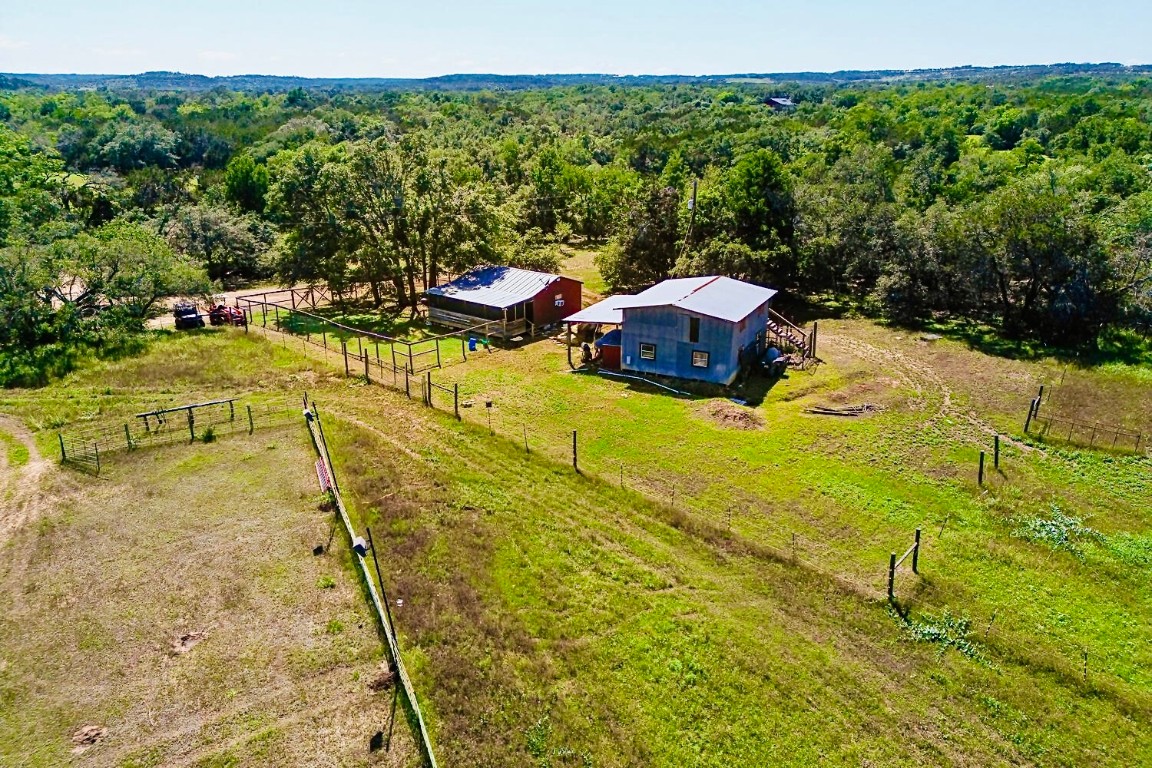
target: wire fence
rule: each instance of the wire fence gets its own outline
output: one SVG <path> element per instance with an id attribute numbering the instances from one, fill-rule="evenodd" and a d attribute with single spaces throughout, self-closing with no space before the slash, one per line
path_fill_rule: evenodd
<path id="1" fill-rule="evenodd" d="M 268 401 L 246 402 L 237 397 L 143 412 L 128 420 L 60 431 L 57 436 L 63 463 L 97 475 L 103 465 L 116 453 L 173 443 L 210 442 L 222 436 L 243 432 L 251 434 L 256 430 L 292 424 L 295 414 L 288 401 Z"/>
<path id="2" fill-rule="evenodd" d="M 1025 433 L 1049 441 L 1060 441 L 1089 448 L 1146 453 L 1152 448 L 1152 434 L 1123 428 L 1095 421 L 1087 421 L 1053 411 L 1050 403 L 1054 387 L 1048 389 L 1048 395 L 1045 399 L 1045 387 L 1041 386 L 1038 395 L 1030 401 L 1028 413 L 1025 422 Z"/>

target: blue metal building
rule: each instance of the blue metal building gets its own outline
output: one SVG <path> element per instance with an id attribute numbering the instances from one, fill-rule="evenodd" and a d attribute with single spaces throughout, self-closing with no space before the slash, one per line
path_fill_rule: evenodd
<path id="1" fill-rule="evenodd" d="M 765 352 L 770 303 L 777 291 L 721 276 L 667 280 L 632 297 L 615 297 L 615 306 L 621 313 L 621 369 L 628 371 L 698 380 L 728 385 L 737 377 L 743 364 L 758 360 Z"/>

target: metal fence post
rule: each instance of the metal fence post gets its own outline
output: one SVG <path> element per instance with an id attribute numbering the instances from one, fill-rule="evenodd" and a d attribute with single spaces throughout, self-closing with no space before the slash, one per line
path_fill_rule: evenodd
<path id="1" fill-rule="evenodd" d="M 574 470 L 579 473 L 578 462 L 577 431 L 573 429 L 572 436 L 572 459 Z"/>
<path id="2" fill-rule="evenodd" d="M 350 375 L 348 356 L 347 344 L 345 340 L 341 340 L 342 353 L 344 358 L 345 366 L 346 376 Z"/>
<path id="3" fill-rule="evenodd" d="M 985 456 L 985 451 L 981 450 L 979 456 L 978 483 L 982 485 L 984 480 Z"/>
<path id="4" fill-rule="evenodd" d="M 410 384 L 409 373 L 407 368 L 405 368 L 405 392 L 408 399 L 411 399 Z"/>
<path id="5" fill-rule="evenodd" d="M 366 349 L 363 353 L 364 373 L 365 379 L 367 383 L 371 383 L 369 372 L 369 359 Z"/>
<path id="6" fill-rule="evenodd" d="M 887 591 L 889 602 L 894 601 L 894 581 L 897 557 L 895 553 L 891 553 L 890 558 L 888 574 L 888 584 Z"/>
<path id="7" fill-rule="evenodd" d="M 254 423 L 252 410 L 251 405 L 246 405 L 248 419 L 249 425 L 249 435 L 253 434 L 254 430 Z"/>
<path id="8" fill-rule="evenodd" d="M 188 408 L 187 413 L 188 425 L 190 433 L 190 441 L 195 442 L 194 417 L 192 408 Z"/>
<path id="9" fill-rule="evenodd" d="M 999 469 L 1000 451 L 1000 437 L 998 433 L 994 438 L 994 468 Z"/>
<path id="10" fill-rule="evenodd" d="M 455 416 L 458 421 L 461 420 L 459 406 L 459 387 L 458 383 L 453 385 L 454 405 L 454 410 Z"/>
<path id="11" fill-rule="evenodd" d="M 921 538 L 921 529 L 917 528 L 915 531 L 915 536 L 914 547 L 912 557 L 912 569 L 915 574 L 919 574 L 918 567 L 918 556 Z"/>
<path id="12" fill-rule="evenodd" d="M 426 405 L 429 407 L 433 407 L 432 396 L 432 386 L 431 371 L 429 370 L 426 377 L 427 384 L 426 389 Z"/>
<path id="13" fill-rule="evenodd" d="M 128 424 L 124 424 L 124 432 L 126 440 L 126 446 L 129 451 L 133 450 L 134 446 L 131 437 L 130 430 Z"/>
<path id="14" fill-rule="evenodd" d="M 63 463 L 67 461 L 67 455 L 65 447 L 65 443 L 63 438 L 62 433 L 58 432 L 58 436 L 61 452 L 61 462 Z"/>

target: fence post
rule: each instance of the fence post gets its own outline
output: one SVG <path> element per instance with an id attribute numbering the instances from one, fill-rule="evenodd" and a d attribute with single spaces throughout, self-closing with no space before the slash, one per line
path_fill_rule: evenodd
<path id="1" fill-rule="evenodd" d="M 407 368 L 405 368 L 405 392 L 408 399 L 411 399 L 410 386 L 409 373 Z"/>
<path id="2" fill-rule="evenodd" d="M 97 476 L 101 472 L 101 467 L 98 442 L 94 442 L 94 449 L 95 455 Z"/>
<path id="3" fill-rule="evenodd" d="M 251 405 L 246 405 L 248 419 L 249 425 L 249 435 L 253 434 L 254 430 L 254 423 Z"/>
<path id="4" fill-rule="evenodd" d="M 58 432 L 58 436 L 61 452 L 61 461 L 62 463 L 66 462 L 67 458 L 64 440 L 63 441 L 62 433 Z"/>
<path id="5" fill-rule="evenodd" d="M 347 344 L 345 339 L 341 341 L 342 352 L 345 364 L 346 376 L 350 376 L 350 371 L 349 366 Z"/>
<path id="6" fill-rule="evenodd" d="M 466 333 L 462 331 L 460 339 L 461 341 L 462 355 L 465 362 L 467 361 L 466 338 Z"/>
<path id="7" fill-rule="evenodd" d="M 190 441 L 195 442 L 194 419 L 193 411 L 190 406 L 187 411 L 188 423 L 189 428 L 190 432 Z"/>
<path id="8" fill-rule="evenodd" d="M 921 538 L 921 529 L 917 528 L 915 531 L 914 547 L 912 557 L 912 569 L 915 574 L 919 575 L 918 566 L 918 556 Z"/>
<path id="9" fill-rule="evenodd" d="M 459 422 L 461 420 L 459 406 L 459 387 L 458 383 L 453 385 L 454 405 L 454 412 L 457 419 Z"/>
<path id="10" fill-rule="evenodd" d="M 438 368 L 442 367 L 441 361 L 440 346 L 440 340 L 438 336 L 435 341 L 435 345 L 437 358 L 437 363 L 436 367 Z"/>
<path id="11" fill-rule="evenodd" d="M 369 357 L 366 350 L 363 353 L 364 373 L 365 379 L 367 383 L 371 383 L 369 372 Z"/>
<path id="12" fill-rule="evenodd" d="M 1033 419 L 1037 406 L 1037 400 L 1034 399 L 1030 402 L 1029 409 L 1024 428 L 1024 433 L 1028 435 L 1031 420 Z"/>
<path id="13" fill-rule="evenodd" d="M 1040 406 L 1043 401 L 1044 391 L 1045 393 L 1045 386 L 1040 384 L 1038 395 L 1036 399 L 1036 405 L 1035 409 L 1037 416 L 1039 411 Z"/>
<path id="14" fill-rule="evenodd" d="M 999 469 L 1000 449 L 1000 437 L 997 433 L 994 438 L 994 468 Z"/>
<path id="15" fill-rule="evenodd" d="M 133 450 L 134 446 L 131 437 L 130 430 L 128 424 L 124 424 L 124 430 L 126 441 L 126 446 L 129 451 Z"/>
<path id="16" fill-rule="evenodd" d="M 811 336 L 809 350 L 809 358 L 816 358 L 816 353 L 817 336 L 818 328 L 818 323 L 814 321 Z"/>
<path id="17" fill-rule="evenodd" d="M 981 450 L 979 458 L 978 479 L 978 483 L 982 486 L 984 478 L 985 458 L 985 451 Z"/>
<path id="18" fill-rule="evenodd" d="M 897 555 L 891 552 L 888 573 L 888 585 L 887 590 L 888 598 L 890 602 L 894 601 L 894 581 Z"/>
<path id="19" fill-rule="evenodd" d="M 431 372 L 430 369 L 427 373 L 426 400 L 427 407 L 433 407 L 432 398 L 432 385 Z"/>
<path id="20" fill-rule="evenodd" d="M 572 455 L 573 467 L 576 472 L 579 473 L 578 463 L 577 430 L 573 430 L 572 435 Z"/>

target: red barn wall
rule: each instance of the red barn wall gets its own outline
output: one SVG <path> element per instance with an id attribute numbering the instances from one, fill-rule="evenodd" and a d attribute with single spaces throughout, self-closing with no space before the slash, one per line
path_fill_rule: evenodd
<path id="1" fill-rule="evenodd" d="M 582 307 L 582 282 L 566 277 L 561 277 L 534 297 L 533 302 L 534 324 L 539 325 L 545 325 L 557 322 L 579 311 Z M 563 306 L 556 306 L 556 298 L 558 294 L 563 299 Z"/>

